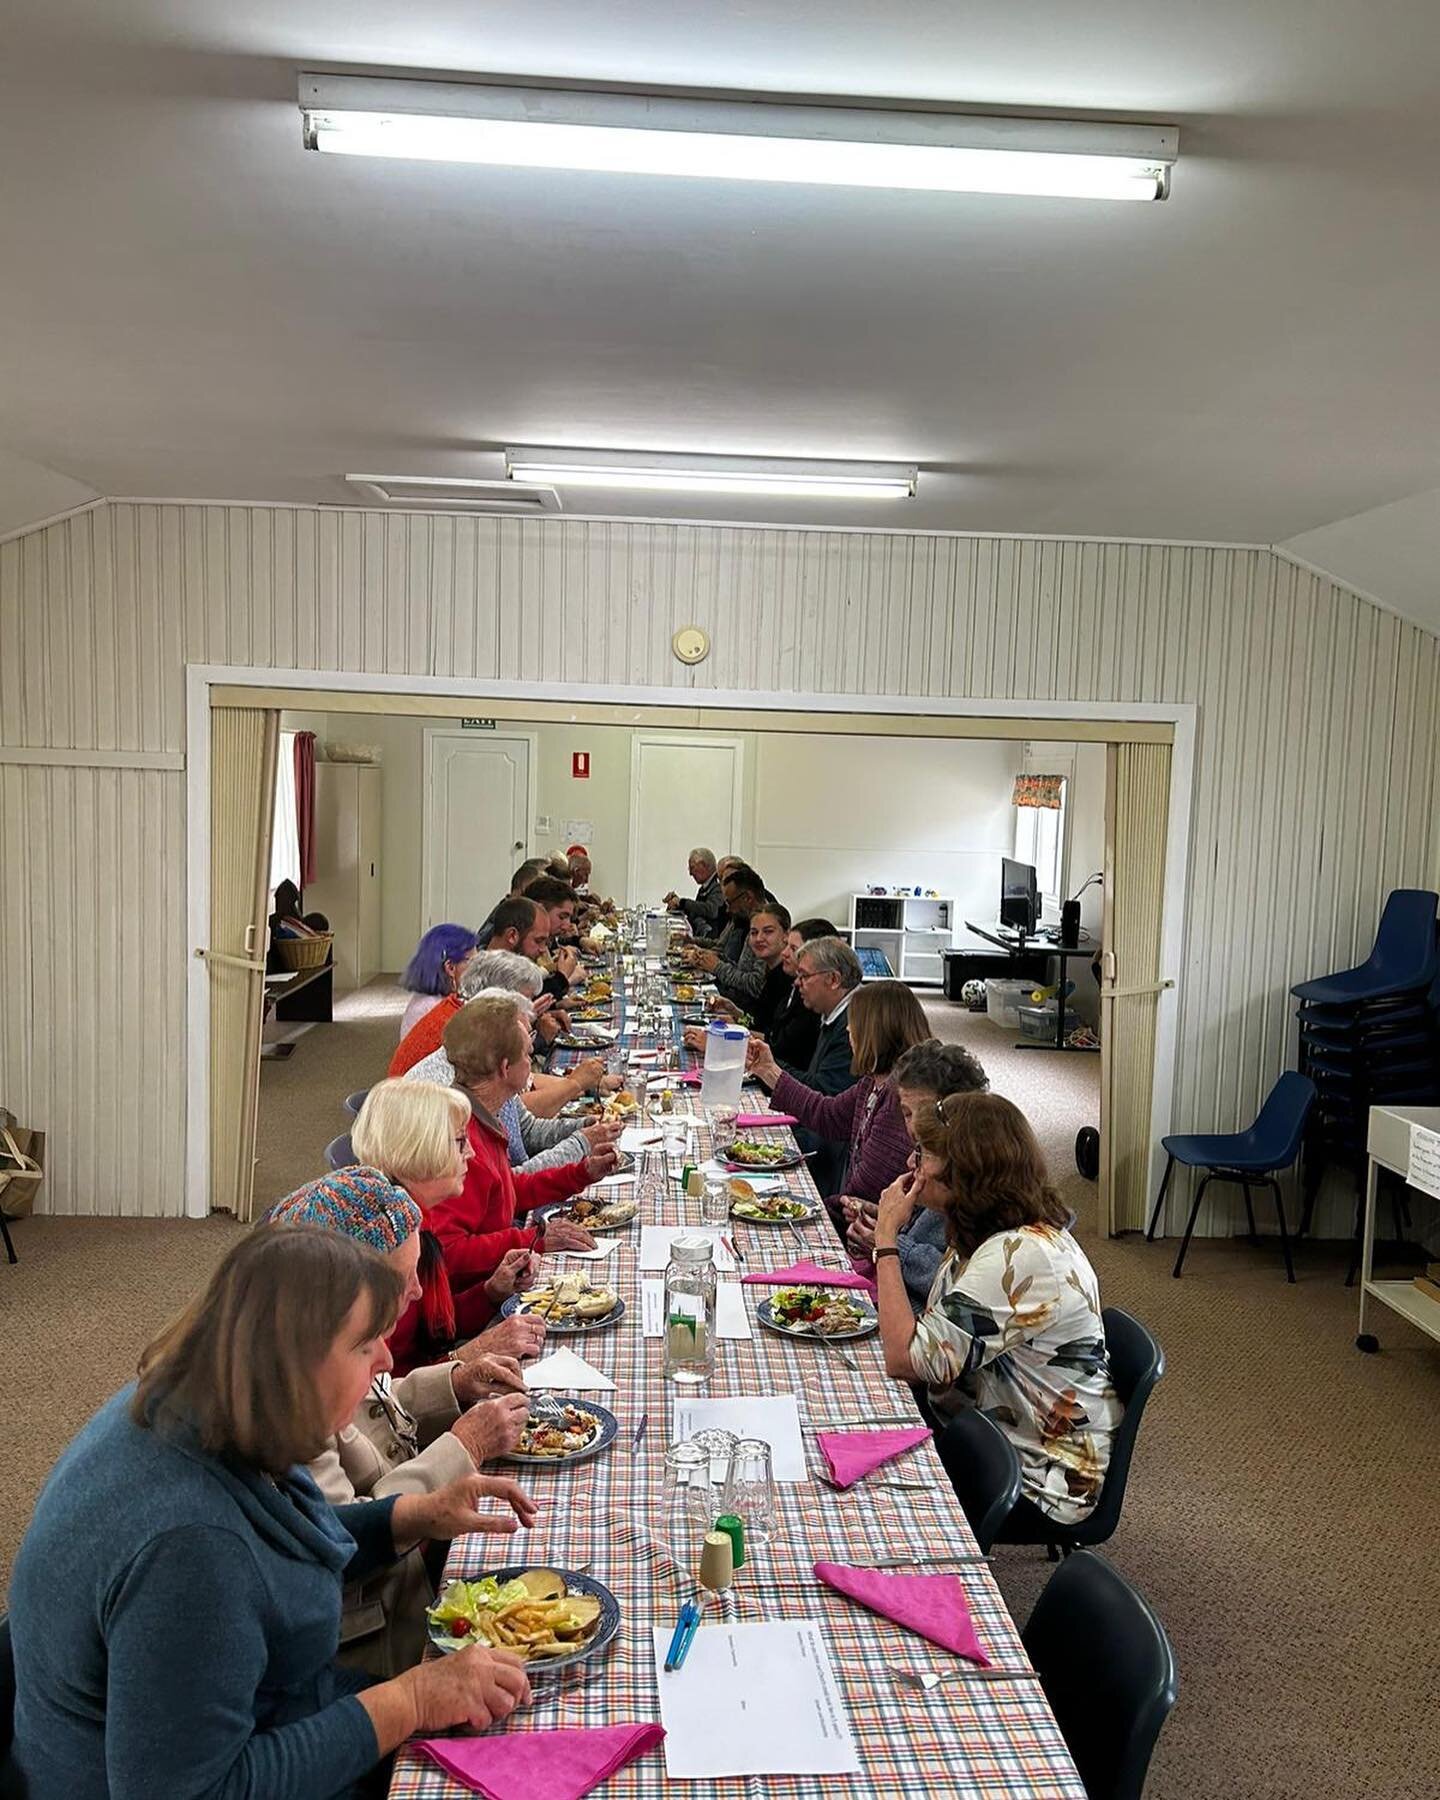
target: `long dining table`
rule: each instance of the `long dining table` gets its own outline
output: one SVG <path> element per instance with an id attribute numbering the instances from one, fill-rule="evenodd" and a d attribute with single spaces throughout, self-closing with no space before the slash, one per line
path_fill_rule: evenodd
<path id="1" fill-rule="evenodd" d="M 862 1767 L 858 1775 L 752 1775 L 684 1784 L 707 1792 L 790 1797 L 957 1794 L 980 1800 L 1086 1800 L 1083 1786 L 993 1575 L 979 1550 L 931 1441 L 880 1469 L 876 1477 L 904 1478 L 904 1490 L 866 1482 L 840 1492 L 815 1476 L 825 1468 L 813 1432 L 833 1427 L 856 1429 L 916 1412 L 909 1388 L 886 1377 L 878 1335 L 837 1347 L 769 1332 L 755 1319 L 755 1305 L 775 1289 L 743 1285 L 751 1337 L 717 1340 L 715 1374 L 700 1392 L 713 1397 L 795 1394 L 812 1478 L 778 1485 L 778 1526 L 772 1543 L 738 1572 L 721 1616 L 741 1622 L 808 1618 L 820 1622 Z M 684 1197 L 676 1158 L 652 1218 L 635 1220 L 603 1263 L 553 1260 L 616 1287 L 627 1307 L 617 1326 L 550 1341 L 569 1344 L 616 1385 L 595 1397 L 618 1416 L 621 1434 L 604 1454 L 572 1465 L 515 1471 L 539 1506 L 539 1520 L 525 1539 L 469 1535 L 451 1545 L 445 1578 L 476 1578 L 491 1568 L 518 1561 L 587 1571 L 612 1590 L 622 1610 L 621 1629 L 610 1647 L 568 1672 L 535 1676 L 532 1703 L 495 1730 L 506 1733 L 661 1721 L 652 1629 L 670 1627 L 695 1585 L 662 1550 L 656 1527 L 676 1396 L 663 1371 L 663 1340 L 642 1335 L 639 1225 L 699 1223 L 699 1201 Z M 987 1674 L 822 1585 L 812 1570 L 818 1561 L 904 1566 L 959 1578 L 979 1639 L 996 1672 Z M 848 1261 L 821 1205 L 805 1230 L 732 1221 L 730 1237 L 743 1259 L 736 1275 L 805 1261 L 844 1270 Z M 637 1013 L 632 988 L 645 963 L 643 942 L 613 959 L 612 1029 L 625 1053 L 681 1047 L 680 1006 Z M 462 1800 L 469 1791 L 410 1744 L 396 1754 L 391 1800 Z M 602 1790 L 618 1800 L 655 1800 L 668 1785 L 663 1745 L 613 1773 Z M 709 1127 L 695 1088 L 680 1086 L 674 1104 L 690 1128 L 686 1160 L 699 1163 L 711 1153 Z M 944 1671 L 947 1678 L 928 1692 L 897 1679 L 890 1666 Z M 806 1164 L 786 1175 L 790 1192 L 817 1199 Z M 763 1091 L 746 1087 L 744 1110 L 765 1110 Z M 555 1053 L 556 1067 L 583 1053 Z M 648 1429 L 632 1449 L 642 1416 Z"/>

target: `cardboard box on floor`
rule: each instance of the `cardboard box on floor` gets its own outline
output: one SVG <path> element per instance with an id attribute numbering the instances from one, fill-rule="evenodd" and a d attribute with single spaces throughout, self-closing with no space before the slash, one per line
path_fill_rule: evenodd
<path id="1" fill-rule="evenodd" d="M 32 1212 L 36 1196 L 44 1180 L 45 1134 L 16 1125 L 0 1126 L 0 1208 L 11 1218 L 27 1217 Z"/>

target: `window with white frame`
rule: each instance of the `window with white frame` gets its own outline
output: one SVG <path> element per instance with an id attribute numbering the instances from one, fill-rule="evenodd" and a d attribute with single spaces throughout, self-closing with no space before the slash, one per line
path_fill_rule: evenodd
<path id="1" fill-rule="evenodd" d="M 271 891 L 284 879 L 300 885 L 300 852 L 298 836 L 297 798 L 294 759 L 294 744 L 296 733 L 283 731 L 279 735 L 273 819 L 270 876 Z"/>
<path id="2" fill-rule="evenodd" d="M 1035 866 L 1043 913 L 1058 915 L 1062 898 L 1065 873 L 1066 824 L 1069 782 L 1066 778 L 1060 785 L 1061 808 L 1015 806 L 1015 860 Z"/>

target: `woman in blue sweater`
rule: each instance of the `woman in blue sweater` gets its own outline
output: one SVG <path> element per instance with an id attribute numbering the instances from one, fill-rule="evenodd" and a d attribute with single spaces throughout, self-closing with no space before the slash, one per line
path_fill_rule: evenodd
<path id="1" fill-rule="evenodd" d="M 335 1665 L 344 1578 L 360 1579 L 421 1540 L 532 1523 L 535 1510 L 514 1483 L 471 1474 L 431 1493 L 330 1508 L 302 1467 L 349 1420 L 375 1375 L 390 1367 L 384 1339 L 397 1314 L 402 1278 L 381 1257 L 333 1231 L 276 1227 L 251 1234 L 229 1253 L 204 1293 L 141 1357 L 138 1383 L 108 1402 L 68 1447 L 45 1486 L 17 1558 L 9 1599 L 17 1679 L 14 1745 L 0 1787 L 38 1800 L 319 1800 L 361 1794 L 377 1764 L 413 1732 L 466 1724 L 481 1730 L 530 1698 L 522 1663 L 507 1654 L 472 1647 L 380 1683 Z M 516 1518 L 477 1513 L 482 1496 L 508 1500 Z"/>

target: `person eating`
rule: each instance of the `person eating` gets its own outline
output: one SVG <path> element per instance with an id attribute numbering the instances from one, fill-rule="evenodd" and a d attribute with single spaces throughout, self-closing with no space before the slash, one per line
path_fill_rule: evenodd
<path id="1" fill-rule="evenodd" d="M 546 871 L 547 858 L 527 858 L 513 873 L 508 892 L 485 919 L 476 934 L 476 946 L 483 949 L 490 946 L 495 928 L 496 915 L 505 900 L 520 897 L 528 883 Z"/>
<path id="2" fill-rule="evenodd" d="M 769 1090 L 776 1110 L 794 1115 L 802 1128 L 828 1145 L 823 1176 L 836 1184 L 829 1191 L 816 1180 L 842 1238 L 849 1224 L 839 1195 L 877 1202 L 882 1191 L 908 1167 L 912 1148 L 891 1074 L 901 1055 L 930 1037 L 930 1028 L 914 992 L 899 981 L 876 981 L 861 986 L 843 1015 L 851 1050 L 850 1069 L 856 1080 L 837 1094 L 824 1094 L 784 1070 L 763 1040 L 747 1066 Z"/>
<path id="3" fill-rule="evenodd" d="M 915 1115 L 919 1166 L 887 1187 L 879 1202 L 874 1249 L 882 1346 L 887 1374 L 897 1380 L 925 1384 L 931 1409 L 941 1420 L 973 1405 L 991 1417 L 1014 1445 L 1021 1465 L 1022 1493 L 1016 1509 L 1023 1523 L 1042 1532 L 1045 1521 L 1076 1524 L 1093 1509 L 1101 1489 L 1122 1407 L 1111 1382 L 1097 1276 L 1067 1225 L 1068 1214 L 1048 1181 L 1042 1155 L 1028 1122 L 1012 1103 L 996 1094 L 958 1093 Z M 917 1205 L 942 1214 L 947 1247 L 922 1315 L 913 1314 L 900 1269 L 899 1234 Z"/>
<path id="4" fill-rule="evenodd" d="M 673 891 L 666 894 L 664 903 L 669 910 L 681 914 L 689 923 L 695 937 L 709 937 L 717 931 L 725 915 L 725 905 L 714 855 L 708 848 L 701 847 L 691 850 L 688 860 L 688 873 L 697 888 L 694 898 L 682 898 Z"/>
<path id="5" fill-rule="evenodd" d="M 431 927 L 423 936 L 400 978 L 399 985 L 412 994 L 402 1017 L 399 1035 L 402 1040 L 415 1024 L 444 998 L 454 994 L 476 946 L 475 934 L 465 927 L 450 922 Z"/>
<path id="6" fill-rule="evenodd" d="M 451 1360 L 417 1368 L 398 1380 L 378 1371 L 351 1419 L 306 1466 L 321 1493 L 333 1506 L 398 1494 L 430 1494 L 479 1469 L 485 1461 L 515 1448 L 528 1417 L 529 1403 L 519 1361 L 470 1346 Z M 274 1227 L 305 1226 L 337 1231 L 381 1255 L 402 1277 L 401 1308 L 420 1298 L 421 1210 L 405 1191 L 378 1170 L 354 1166 L 324 1176 L 276 1202 L 261 1224 Z M 420 1661 L 427 1640 L 426 1613 L 436 1592 L 418 1546 L 366 1581 L 345 1583 L 339 1660 L 384 1679 Z"/>
<path id="7" fill-rule="evenodd" d="M 509 1245 L 490 1269 L 451 1273 L 432 1221 L 436 1206 L 461 1194 L 471 1154 L 469 1100 L 455 1090 L 388 1079 L 369 1091 L 351 1132 L 352 1149 L 360 1165 L 375 1169 L 402 1187 L 419 1208 L 422 1218 L 417 1275 L 422 1292 L 402 1308 L 389 1342 L 395 1365 L 401 1375 L 448 1356 L 457 1344 L 482 1333 L 487 1351 L 518 1356 L 535 1353 L 543 1339 L 530 1320 L 514 1318 L 489 1326 L 502 1302 L 533 1278 L 535 1265 L 530 1245 Z"/>
<path id="8" fill-rule="evenodd" d="M 524 893 L 545 915 L 549 959 L 553 966 L 548 972 L 542 992 L 553 995 L 557 1003 L 563 1001 L 579 970 L 579 956 L 574 944 L 574 922 L 577 903 L 575 894 L 568 881 L 546 874 L 530 881 Z M 525 951 L 539 961 L 546 952 L 537 953 Z"/>
<path id="9" fill-rule="evenodd" d="M 736 862 L 722 876 L 722 887 L 729 923 L 714 948 L 688 944 L 682 952 L 687 963 L 699 972 L 712 974 L 718 995 L 747 1012 L 763 988 L 767 972 L 752 950 L 749 939 L 750 921 L 762 906 L 773 903 L 759 874 L 747 864 Z"/>
<path id="10" fill-rule="evenodd" d="M 988 1079 L 978 1060 L 960 1044 L 946 1044 L 931 1038 L 905 1051 L 894 1064 L 890 1077 L 902 1120 L 913 1146 L 915 1122 L 920 1113 L 955 1093 L 987 1091 Z M 924 1308 L 946 1245 L 943 1213 L 918 1205 L 897 1237 L 902 1274 L 914 1310 Z M 873 1255 L 878 1199 L 846 1193 L 839 1201 L 847 1223 L 846 1245 L 859 1272 L 873 1276 Z M 918 1152 L 912 1152 L 912 1167 L 918 1160 Z"/>
<path id="11" fill-rule="evenodd" d="M 541 1228 L 518 1226 L 516 1216 L 546 1201 L 570 1199 L 616 1167 L 616 1151 L 608 1144 L 577 1163 L 528 1174 L 517 1174 L 510 1165 L 506 1134 L 496 1115 L 508 1096 L 524 1092 L 530 1073 L 530 1042 L 508 995 L 472 1000 L 447 1026 L 444 1047 L 454 1067 L 457 1087 L 468 1100 L 471 1114 L 466 1138 L 470 1152 L 459 1191 L 438 1202 L 429 1217 L 452 1281 L 465 1285 L 488 1281 L 510 1255 L 594 1247 L 594 1238 L 579 1225 L 551 1216 Z"/>
<path id="12" fill-rule="evenodd" d="M 777 903 L 765 901 L 752 916 L 750 922 L 749 951 L 764 977 L 760 990 L 744 1013 L 753 1029 L 762 1036 L 768 1034 L 793 991 L 793 975 L 783 967 L 787 953 L 790 918 L 788 911 Z M 732 1000 L 717 994 L 710 1008 L 717 1016 L 739 1019 L 743 1010 Z M 705 1041 L 703 1027 L 685 1027 L 684 1041 L 688 1048 L 703 1050 Z"/>
<path id="13" fill-rule="evenodd" d="M 332 1508 L 305 1468 L 351 1420 L 376 1376 L 390 1367 L 385 1340 L 403 1294 L 403 1277 L 379 1255 L 337 1232 L 297 1227 L 250 1232 L 222 1260 L 202 1294 L 141 1353 L 137 1381 L 109 1400 L 64 1451 L 41 1494 L 15 1563 L 8 1600 L 16 1679 L 13 1743 L 0 1760 L 0 1782 L 33 1800 L 119 1800 L 123 1796 L 259 1795 L 266 1800 L 354 1800 L 379 1762 L 415 1733 L 488 1728 L 530 1701 L 522 1659 L 475 1644 L 382 1681 L 337 1664 L 343 1582 L 364 1579 L 423 1540 L 530 1526 L 536 1512 L 514 1483 L 471 1473 L 426 1494 L 404 1494 Z M 484 1498 L 510 1506 L 513 1520 L 477 1511 Z"/>

